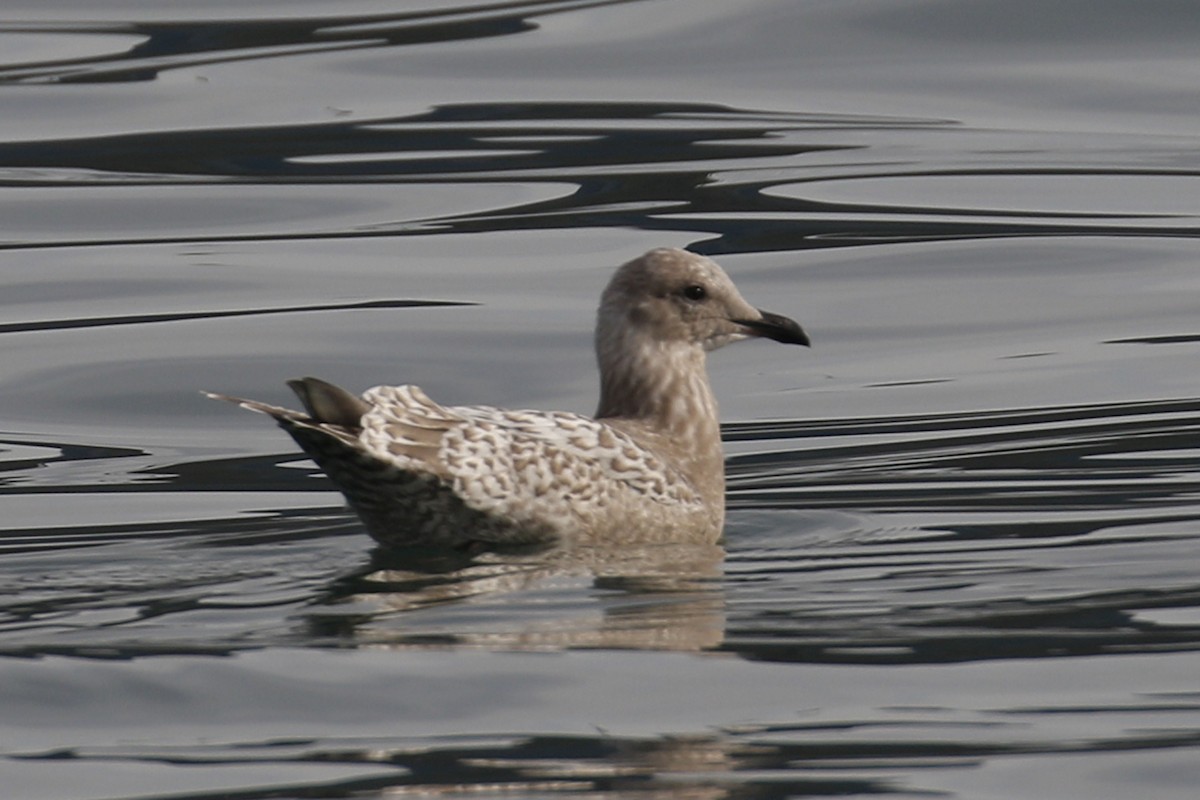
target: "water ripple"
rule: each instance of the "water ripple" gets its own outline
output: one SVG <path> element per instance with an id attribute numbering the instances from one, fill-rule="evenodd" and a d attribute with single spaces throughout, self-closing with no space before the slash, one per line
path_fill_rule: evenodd
<path id="1" fill-rule="evenodd" d="M 414 12 L 356 16 L 282 17 L 278 19 L 205 19 L 162 22 L 46 23 L 29 22 L 0 25 L 0 33 L 30 36 L 67 33 L 114 40 L 114 45 L 126 45 L 130 36 L 136 41 L 129 48 L 90 56 L 0 66 L 0 83 L 102 83 L 156 80 L 163 72 L 194 66 L 301 56 L 314 53 L 364 48 L 405 46 L 507 36 L 537 30 L 539 17 L 591 8 L 635 2 L 640 0 L 529 0 Z"/>
<path id="2" fill-rule="evenodd" d="M 7 652 L 186 652 L 297 641 L 422 649 L 450 644 L 515 650 L 613 647 L 727 650 L 752 659 L 846 663 L 918 663 L 1200 649 L 1200 626 L 1185 615 L 1200 604 L 1200 584 L 1184 565 L 1200 536 L 1200 473 L 1194 447 L 1200 400 L 1183 399 L 889 417 L 736 423 L 725 426 L 731 444 L 756 448 L 730 458 L 730 514 L 725 552 L 601 551 L 474 556 L 447 563 L 443 554 L 362 555 L 367 540 L 349 513 L 311 505 L 313 469 L 288 467 L 298 455 L 178 460 L 169 465 L 146 454 L 13 440 L 6 493 L 14 503 L 32 491 L 88 500 L 105 491 L 142 492 L 141 507 L 161 521 L 68 524 L 70 501 L 56 525 L 11 527 L 0 535 L 13 602 L 0 603 Z M 70 468 L 90 462 L 157 475 L 150 482 L 103 485 Z M 220 511 L 244 507 L 246 497 L 289 502 L 248 515 Z M 98 548 L 80 582 L 71 549 Z M 55 465 L 68 484 L 20 479 Z M 220 621 L 200 636 L 188 620 L 210 613 Z M 282 616 L 291 621 L 283 635 L 268 622 Z M 242 555 L 214 559 L 213 548 Z"/>
<path id="3" fill-rule="evenodd" d="M 1167 508 L 1169 517 L 1177 517 L 1180 503 L 1189 504 L 1200 496 L 1200 468 L 1190 443 L 1200 429 L 1200 399 L 1186 399 L 859 419 L 746 423 L 727 426 L 726 438 L 731 441 L 796 441 L 798 446 L 734 457 L 729 466 L 732 507 L 848 507 L 894 511 L 917 508 L 960 511 L 1009 510 L 1024 512 L 1072 511 L 1098 507 L 1149 515 L 1154 507 Z"/>

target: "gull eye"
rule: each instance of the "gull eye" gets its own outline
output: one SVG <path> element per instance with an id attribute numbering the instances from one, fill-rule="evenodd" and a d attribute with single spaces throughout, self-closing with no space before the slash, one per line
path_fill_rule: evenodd
<path id="1" fill-rule="evenodd" d="M 692 301 L 701 301 L 707 298 L 707 291 L 704 286 L 697 284 L 693 284 L 685 287 L 682 292 L 684 297 Z"/>

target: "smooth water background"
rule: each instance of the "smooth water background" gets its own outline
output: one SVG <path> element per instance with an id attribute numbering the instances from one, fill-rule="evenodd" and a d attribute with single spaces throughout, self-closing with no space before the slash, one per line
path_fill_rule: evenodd
<path id="1" fill-rule="evenodd" d="M 0 790 L 6 798 L 644 797 L 943 796 L 970 798 L 1190 798 L 1200 783 L 1200 251 L 1200 16 L 1191 2 L 568 0 L 499 3 L 12 1 L 0 21 Z M 442 402 L 592 410 L 596 388 L 589 333 L 595 300 L 613 266 L 656 245 L 685 246 L 718 258 L 754 303 L 799 318 L 815 339 L 812 353 L 751 342 L 709 359 L 726 422 L 731 507 L 724 546 L 402 560 L 376 552 L 324 478 L 265 420 L 200 398 L 202 388 L 284 402 L 284 379 L 312 373 L 358 389 L 380 382 L 416 382 Z"/>

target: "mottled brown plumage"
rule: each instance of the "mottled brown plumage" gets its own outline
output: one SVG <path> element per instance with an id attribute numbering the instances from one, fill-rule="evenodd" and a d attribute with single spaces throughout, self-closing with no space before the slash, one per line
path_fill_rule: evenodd
<path id="1" fill-rule="evenodd" d="M 210 395 L 274 417 L 340 488 L 373 537 L 385 544 L 513 543 L 557 539 L 584 542 L 716 541 L 724 520 L 724 474 L 717 409 L 705 368 L 705 352 L 753 335 L 791 344 L 809 344 L 796 322 L 749 306 L 722 269 L 709 259 L 677 249 L 657 249 L 619 268 L 603 294 L 597 318 L 595 341 L 602 393 L 595 419 L 567 412 L 512 411 L 480 406 L 440 406 L 414 386 L 378 386 L 359 397 L 312 377 L 288 382 L 306 409 L 301 413 L 251 400 Z"/>

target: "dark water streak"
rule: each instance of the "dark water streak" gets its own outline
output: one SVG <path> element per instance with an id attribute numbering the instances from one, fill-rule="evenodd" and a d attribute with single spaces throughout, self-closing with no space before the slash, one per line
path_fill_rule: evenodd
<path id="1" fill-rule="evenodd" d="M 850 161 L 834 174 L 813 178 L 797 172 L 773 179 L 713 181 L 713 169 L 745 159 L 792 157 L 863 149 L 860 145 L 779 142 L 780 138 L 827 137 L 838 133 L 922 130 L 937 126 L 969 137 L 971 132 L 937 121 L 775 113 L 710 105 L 667 103 L 508 103 L 443 106 L 414 116 L 300 125 L 181 131 L 0 144 L 0 166 L 9 171 L 1 186 L 112 184 L 154 186 L 233 181 L 263 185 L 385 183 L 401 184 L 576 183 L 576 192 L 553 200 L 462 215 L 400 221 L 368 230 L 317 230 L 308 232 L 68 238 L 47 242 L 15 241 L 0 243 L 0 249 L 333 238 L 619 227 L 710 234 L 693 248 L 710 255 L 902 242 L 1007 237 L 1196 237 L 1200 230 L 1186 215 L 1002 210 L 861 205 L 786 198 L 769 193 L 774 186 L 841 180 L 1012 176 L 1194 177 L 1198 172 L 1179 169 L 1001 167 L 882 171 Z M 304 163 L 304 158 L 380 153 L 379 160 L 356 158 L 328 163 Z M 508 155 L 496 154 L 494 140 L 525 139 Z M 881 215 L 894 218 L 848 223 L 855 218 Z M 423 160 L 413 154 L 434 150 L 440 155 Z M 1112 222 L 1138 218 L 1136 226 Z"/>
<path id="2" fill-rule="evenodd" d="M 52 330 L 62 330 L 132 325 L 141 326 L 150 324 L 238 317 L 257 317 L 266 315 L 365 309 L 462 306 L 475 305 L 469 302 L 424 300 L 374 300 L 363 302 L 233 310 L 222 310 L 202 312 L 154 313 L 120 316 L 66 319 L 62 320 L 42 320 L 20 323 L 0 324 L 0 334 Z"/>
<path id="3" fill-rule="evenodd" d="M 155 80 L 165 70 L 187 67 L 351 49 L 391 47 L 507 36 L 537 30 L 537 17 L 645 0 L 534 0 L 474 5 L 440 11 L 354 16 L 327 16 L 290 19 L 255 19 L 83 24 L 38 24 L 0 25 L 0 32 L 93 34 L 99 36 L 118 34 L 145 37 L 145 41 L 123 52 L 97 57 L 67 59 L 6 66 L 0 70 L 0 83 L 105 83 Z"/>

